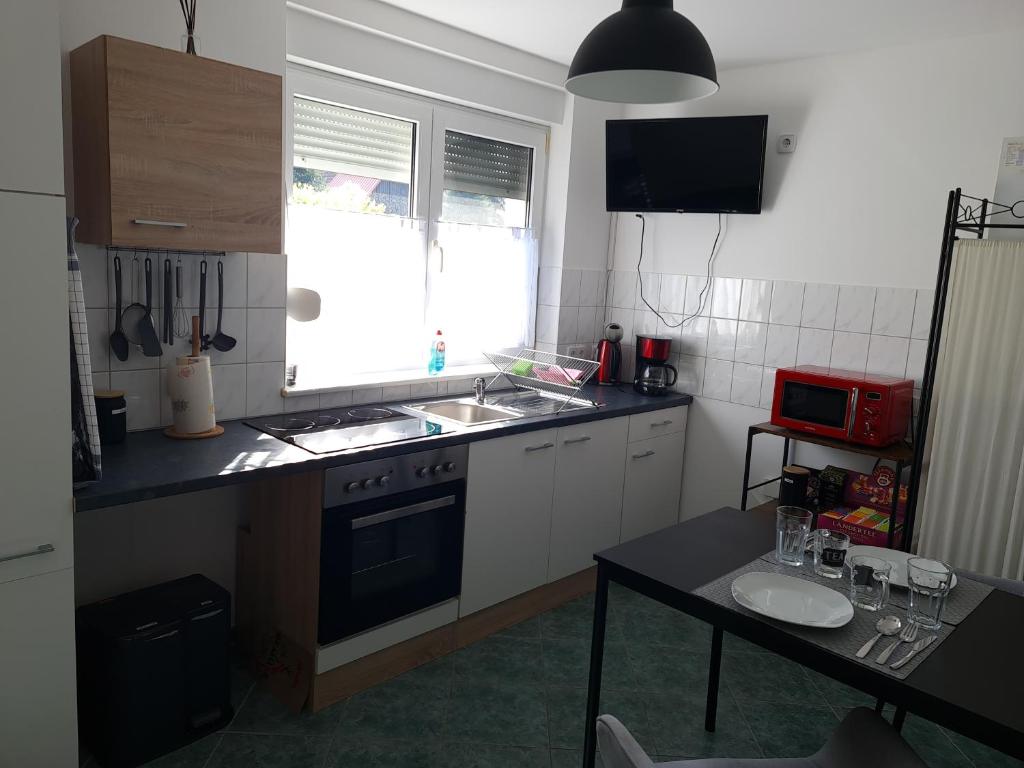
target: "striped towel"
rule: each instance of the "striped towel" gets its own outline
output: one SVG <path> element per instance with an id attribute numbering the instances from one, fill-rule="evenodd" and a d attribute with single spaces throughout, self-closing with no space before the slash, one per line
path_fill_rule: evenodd
<path id="1" fill-rule="evenodd" d="M 76 488 L 99 480 L 101 476 L 101 455 L 95 403 L 84 294 L 78 257 L 74 247 L 74 233 L 79 220 L 70 216 L 67 220 L 67 252 L 69 301 L 72 422 L 73 481 Z"/>

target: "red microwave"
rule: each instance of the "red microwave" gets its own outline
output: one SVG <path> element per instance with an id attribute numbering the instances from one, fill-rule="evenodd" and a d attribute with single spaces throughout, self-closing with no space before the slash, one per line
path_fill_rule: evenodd
<path id="1" fill-rule="evenodd" d="M 816 366 L 799 366 L 777 369 L 771 420 L 775 425 L 854 443 L 883 447 L 902 440 L 906 435 L 913 405 L 913 381 L 894 377 L 859 373 Z"/>

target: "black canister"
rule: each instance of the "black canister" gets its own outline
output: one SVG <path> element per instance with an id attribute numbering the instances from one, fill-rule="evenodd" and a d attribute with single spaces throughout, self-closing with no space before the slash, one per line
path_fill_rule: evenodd
<path id="1" fill-rule="evenodd" d="M 806 506 L 807 489 L 810 472 L 807 468 L 795 465 L 790 465 L 783 468 L 780 489 L 779 505 L 784 506 L 793 506 L 802 507 Z"/>
<path id="2" fill-rule="evenodd" d="M 125 393 L 121 391 L 96 390 L 95 399 L 100 440 L 101 444 L 106 445 L 120 443 L 125 440 L 127 428 L 127 411 Z"/>

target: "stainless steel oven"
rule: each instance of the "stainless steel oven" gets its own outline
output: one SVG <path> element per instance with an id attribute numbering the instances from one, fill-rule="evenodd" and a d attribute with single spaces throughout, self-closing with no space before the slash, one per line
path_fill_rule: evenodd
<path id="1" fill-rule="evenodd" d="M 329 469 L 325 474 L 322 526 L 318 641 L 323 646 L 457 597 L 460 592 L 465 509 L 467 446 L 458 446 Z"/>

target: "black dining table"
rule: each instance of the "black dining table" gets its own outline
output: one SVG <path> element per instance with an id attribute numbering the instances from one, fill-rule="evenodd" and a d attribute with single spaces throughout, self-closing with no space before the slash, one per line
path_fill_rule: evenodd
<path id="1" fill-rule="evenodd" d="M 902 680 L 817 646 L 788 631 L 786 627 L 711 601 L 696 594 L 698 589 L 765 554 L 774 542 L 775 506 L 771 504 L 744 511 L 726 507 L 597 553 L 597 576 L 585 737 L 584 768 L 594 767 L 596 747 L 595 723 L 599 708 L 609 583 L 614 582 L 710 624 L 713 629 L 705 721 L 706 731 L 715 730 L 723 635 L 728 632 L 861 691 L 896 708 L 895 726 L 900 727 L 907 711 L 1024 761 L 1024 598 L 997 589 L 992 591 L 921 664 Z"/>

